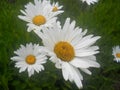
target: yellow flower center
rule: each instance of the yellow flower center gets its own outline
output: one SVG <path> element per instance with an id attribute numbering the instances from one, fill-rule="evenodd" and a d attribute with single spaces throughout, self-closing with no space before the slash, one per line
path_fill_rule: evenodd
<path id="1" fill-rule="evenodd" d="M 120 58 L 120 53 L 116 53 L 116 57 L 119 58 Z"/>
<path id="2" fill-rule="evenodd" d="M 58 11 L 58 8 L 55 6 L 54 6 L 52 11 L 54 12 Z"/>
<path id="3" fill-rule="evenodd" d="M 56 52 L 57 57 L 64 61 L 68 61 L 67 62 L 71 61 L 74 57 L 75 55 L 74 50 L 75 49 L 71 46 L 72 45 L 67 42 L 66 42 L 63 41 L 59 42 L 55 45 L 54 50 L 55 54 Z"/>
<path id="4" fill-rule="evenodd" d="M 46 22 L 46 18 L 45 17 L 41 15 L 38 15 L 34 17 L 32 21 L 35 25 L 39 26 L 45 24 Z"/>
<path id="5" fill-rule="evenodd" d="M 36 59 L 34 55 L 28 55 L 26 58 L 26 62 L 29 64 L 34 64 L 36 61 Z"/>

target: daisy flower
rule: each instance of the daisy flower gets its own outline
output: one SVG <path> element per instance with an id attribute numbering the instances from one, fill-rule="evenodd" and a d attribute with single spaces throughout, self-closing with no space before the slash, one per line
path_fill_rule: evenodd
<path id="1" fill-rule="evenodd" d="M 99 1 L 97 0 L 82 0 L 82 2 L 85 2 L 89 5 L 93 4 Z"/>
<path id="2" fill-rule="evenodd" d="M 120 62 L 120 47 L 119 46 L 115 46 L 114 48 L 113 46 L 113 51 L 112 55 L 114 56 L 114 60 L 118 62 Z"/>
<path id="3" fill-rule="evenodd" d="M 53 10 L 52 4 L 51 6 L 50 1 L 46 0 L 34 0 L 34 4 L 30 2 L 26 5 L 25 6 L 25 10 L 20 10 L 23 15 L 19 15 L 18 17 L 22 20 L 27 22 L 27 27 L 28 25 L 27 31 L 30 32 L 32 30 L 42 30 L 43 27 L 50 27 L 54 26 L 51 24 L 55 22 L 57 18 L 56 16 L 62 12 L 57 12 L 55 13 L 51 10 Z"/>
<path id="4" fill-rule="evenodd" d="M 77 86 L 78 88 L 82 88 L 82 84 L 81 80 L 83 80 L 83 77 L 80 72 L 79 69 L 84 72 L 88 74 L 92 74 L 91 73 L 88 69 L 90 67 L 100 67 L 99 63 L 96 62 L 96 57 L 94 55 L 100 52 L 98 51 L 99 47 L 97 46 L 93 46 L 93 44 L 101 37 L 99 36 L 93 37 L 93 35 L 89 35 L 85 36 L 85 35 L 87 32 L 87 30 L 86 29 L 83 33 L 82 30 L 82 29 L 78 27 L 75 27 L 75 21 L 74 21 L 70 23 L 70 18 L 67 18 L 64 24 L 63 28 L 60 28 L 56 25 L 55 24 L 53 28 L 45 28 L 47 29 L 42 31 L 44 32 L 38 35 L 42 38 L 42 40 L 44 45 L 47 49 L 49 51 L 47 51 L 50 58 L 49 58 L 54 64 L 55 62 L 55 67 L 62 70 L 62 74 L 64 79 L 67 80 L 71 81 L 69 82 L 74 82 Z"/>
<path id="5" fill-rule="evenodd" d="M 63 8 L 62 4 L 60 7 L 57 1 L 56 3 L 53 3 L 52 6 L 53 7 L 52 11 L 55 12 L 63 13 L 65 11 L 61 10 Z"/>
<path id="6" fill-rule="evenodd" d="M 20 73 L 26 70 L 27 68 L 28 76 L 30 77 L 32 77 L 30 76 L 34 74 L 34 70 L 35 71 L 38 73 L 42 70 L 44 70 L 44 68 L 42 64 L 46 63 L 46 60 L 47 58 L 44 51 L 44 47 L 37 45 L 39 44 L 35 44 L 29 43 L 31 44 L 26 44 L 26 46 L 21 45 L 21 47 L 17 50 L 13 52 L 17 55 L 15 56 L 14 56 L 10 59 L 16 62 L 15 65 L 15 67 L 19 68 L 19 73 Z"/>

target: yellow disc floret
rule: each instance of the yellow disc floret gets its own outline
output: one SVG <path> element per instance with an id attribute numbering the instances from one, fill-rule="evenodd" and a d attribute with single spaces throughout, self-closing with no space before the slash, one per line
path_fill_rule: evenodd
<path id="1" fill-rule="evenodd" d="M 74 57 L 75 56 L 74 49 L 71 44 L 67 42 L 62 41 L 60 42 L 59 42 L 55 45 L 54 50 L 55 53 L 57 57 L 64 61 L 68 61 L 67 62 L 71 61 Z"/>
<path id="2" fill-rule="evenodd" d="M 116 53 L 116 57 L 119 58 L 120 58 L 120 53 Z"/>
<path id="3" fill-rule="evenodd" d="M 35 25 L 39 26 L 45 24 L 46 22 L 46 18 L 45 17 L 41 15 L 38 15 L 34 17 L 32 21 Z"/>
<path id="4" fill-rule="evenodd" d="M 55 6 L 54 6 L 52 11 L 54 12 L 58 11 L 58 8 Z"/>
<path id="5" fill-rule="evenodd" d="M 36 59 L 34 55 L 28 55 L 26 58 L 26 62 L 29 64 L 34 64 L 36 61 Z"/>

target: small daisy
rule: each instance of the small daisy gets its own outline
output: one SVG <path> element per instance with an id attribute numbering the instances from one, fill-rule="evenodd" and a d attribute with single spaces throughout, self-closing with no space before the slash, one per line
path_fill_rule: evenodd
<path id="1" fill-rule="evenodd" d="M 21 47 L 16 51 L 13 52 L 18 56 L 11 57 L 13 58 L 10 59 L 16 62 L 15 64 L 15 68 L 16 67 L 20 69 L 19 72 L 20 73 L 26 70 L 27 68 L 28 74 L 28 75 L 30 78 L 32 74 L 33 76 L 35 70 L 38 74 L 41 70 L 44 70 L 44 68 L 42 64 L 46 63 L 46 60 L 47 58 L 44 51 L 44 47 L 37 45 L 39 44 L 35 44 L 29 43 L 31 44 L 26 44 L 26 46 L 21 45 Z"/>
<path id="2" fill-rule="evenodd" d="M 25 4 L 25 8 L 24 12 L 23 10 L 20 10 L 23 15 L 19 15 L 18 17 L 24 21 L 28 22 L 27 23 L 27 27 L 28 25 L 27 31 L 30 32 L 32 30 L 42 30 L 43 27 L 50 27 L 54 26 L 52 24 L 56 21 L 57 17 L 56 16 L 61 13 L 59 12 L 54 13 L 52 10 L 53 10 L 52 4 L 51 6 L 50 1 L 44 0 L 34 0 L 34 4 L 30 2 L 26 5 Z"/>
<path id="3" fill-rule="evenodd" d="M 82 2 L 85 2 L 89 5 L 93 4 L 99 1 L 97 0 L 82 0 Z"/>
<path id="4" fill-rule="evenodd" d="M 55 12 L 63 13 L 65 11 L 61 10 L 63 8 L 62 4 L 60 7 L 57 1 L 56 3 L 53 3 L 52 6 L 53 7 L 52 11 Z"/>
<path id="5" fill-rule="evenodd" d="M 55 24 L 53 28 L 45 28 L 47 29 L 42 31 L 44 32 L 39 35 L 42 39 L 44 44 L 48 51 L 48 56 L 49 54 L 50 60 L 54 63 L 55 63 L 56 68 L 61 69 L 62 71 L 63 76 L 65 80 L 68 80 L 75 83 L 76 84 L 78 88 L 82 88 L 82 84 L 81 80 L 83 80 L 83 77 L 80 72 L 79 69 L 82 71 L 83 71 L 88 74 L 92 74 L 91 73 L 88 69 L 90 67 L 100 67 L 99 63 L 96 62 L 96 57 L 94 55 L 100 52 L 98 51 L 99 47 L 97 46 L 93 46 L 94 43 L 100 38 L 99 36 L 93 37 L 93 35 L 83 36 L 86 34 L 87 30 L 86 29 L 83 33 L 82 30 L 83 29 L 76 27 L 75 29 L 75 21 L 74 21 L 70 23 L 70 18 L 67 18 L 65 23 L 63 27 L 64 28 L 61 28 L 56 25 Z"/>
<path id="6" fill-rule="evenodd" d="M 115 46 L 114 48 L 113 46 L 113 51 L 112 55 L 114 56 L 114 60 L 118 62 L 120 62 L 120 47 L 119 46 Z"/>

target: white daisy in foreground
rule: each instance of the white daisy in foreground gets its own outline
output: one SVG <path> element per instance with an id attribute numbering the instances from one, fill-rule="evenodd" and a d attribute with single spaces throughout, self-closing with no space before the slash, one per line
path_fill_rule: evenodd
<path id="1" fill-rule="evenodd" d="M 81 80 L 83 80 L 83 78 L 79 70 L 83 71 L 88 74 L 92 74 L 91 73 L 88 69 L 90 67 L 100 67 L 100 66 L 96 61 L 96 57 L 94 55 L 100 52 L 98 51 L 99 47 L 97 46 L 93 46 L 93 44 L 101 37 L 99 36 L 93 37 L 93 35 L 91 35 L 83 36 L 86 34 L 87 30 L 83 32 L 82 33 L 82 29 L 77 27 L 75 29 L 75 22 L 74 20 L 71 24 L 70 22 L 70 18 L 67 18 L 65 23 L 63 27 L 64 28 L 60 28 L 56 25 L 55 24 L 53 28 L 45 28 L 47 29 L 42 31 L 44 32 L 38 35 L 43 39 L 43 43 L 48 50 L 48 55 L 50 56 L 50 60 L 54 63 L 55 63 L 56 68 L 61 69 L 62 69 L 62 73 L 65 80 L 68 80 L 75 83 L 76 84 L 78 88 L 82 88 L 82 84 Z"/>
<path id="2" fill-rule="evenodd" d="M 42 70 L 44 70 L 44 68 L 42 64 L 46 63 L 46 60 L 47 58 L 44 51 L 44 47 L 37 45 L 39 44 L 35 44 L 29 43 L 31 44 L 26 44 L 26 46 L 21 45 L 21 47 L 17 50 L 13 52 L 18 56 L 15 56 L 11 58 L 11 59 L 16 62 L 15 65 L 15 67 L 20 68 L 19 73 L 20 73 L 26 70 L 27 68 L 28 74 L 29 77 L 34 74 L 34 70 L 35 71 L 38 73 Z"/>
<path id="3" fill-rule="evenodd" d="M 82 0 L 82 2 L 85 2 L 89 5 L 93 4 L 99 1 L 97 0 Z"/>
<path id="4" fill-rule="evenodd" d="M 63 13 L 65 11 L 61 10 L 63 8 L 62 4 L 60 7 L 57 1 L 56 3 L 54 3 L 52 4 L 53 10 L 51 11 L 56 12 Z"/>
<path id="5" fill-rule="evenodd" d="M 113 46 L 113 51 L 112 55 L 114 56 L 114 60 L 118 62 L 120 62 L 120 47 L 119 46 L 115 46 L 114 48 Z"/>
<path id="6" fill-rule="evenodd" d="M 27 27 L 28 25 L 28 27 L 27 31 L 30 32 L 32 30 L 40 30 L 44 27 L 50 27 L 54 26 L 52 25 L 55 21 L 56 22 L 57 17 L 56 16 L 61 13 L 59 12 L 54 13 L 52 10 L 53 10 L 52 4 L 51 6 L 50 1 L 46 0 L 34 0 L 34 4 L 30 2 L 26 5 L 25 4 L 25 8 L 24 12 L 23 10 L 20 10 L 22 14 L 25 14 L 23 15 L 19 15 L 18 17 L 24 21 L 28 22 Z"/>

